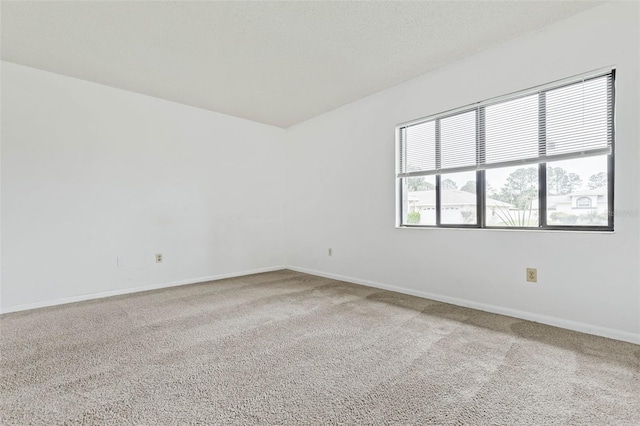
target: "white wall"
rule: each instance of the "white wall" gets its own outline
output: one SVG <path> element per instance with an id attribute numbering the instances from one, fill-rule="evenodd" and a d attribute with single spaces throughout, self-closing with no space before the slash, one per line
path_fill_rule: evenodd
<path id="1" fill-rule="evenodd" d="M 36 306 L 147 287 L 159 286 L 284 266 L 282 206 L 284 183 L 284 130 L 5 62 L 2 63 L 2 268 L 1 305 L 4 311 Z M 155 264 L 155 252 L 164 254 L 164 263 Z M 124 259 L 125 266 L 117 266 L 117 257 Z"/>
<path id="2" fill-rule="evenodd" d="M 617 3 L 601 6 L 532 34 L 435 71 L 290 128 L 287 134 L 287 195 L 285 212 L 287 261 L 294 268 L 431 297 L 640 343 L 640 283 L 639 170 L 639 39 L 639 5 L 635 3 Z M 617 65 L 617 135 L 615 206 L 618 213 L 615 234 L 432 229 L 428 230 L 395 229 L 394 130 L 396 124 L 610 65 Z M 538 284 L 525 283 L 525 267 L 538 267 Z M 327 255 L 327 248 L 333 248 L 333 257 Z"/>

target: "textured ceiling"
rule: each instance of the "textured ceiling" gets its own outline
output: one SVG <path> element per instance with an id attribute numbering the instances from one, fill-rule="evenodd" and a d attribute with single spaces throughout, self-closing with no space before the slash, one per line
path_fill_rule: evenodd
<path id="1" fill-rule="evenodd" d="M 494 45 L 533 31 L 599 4 L 585 1 L 521 2 L 199 2 L 192 1 L 160 2 L 91 1 L 87 2 L 3 2 L 1 13 L 1 53 L 4 60 L 277 126 L 287 127 Z"/>

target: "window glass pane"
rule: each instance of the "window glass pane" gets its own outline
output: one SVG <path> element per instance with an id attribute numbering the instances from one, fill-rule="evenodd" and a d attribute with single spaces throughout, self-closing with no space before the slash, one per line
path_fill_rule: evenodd
<path id="1" fill-rule="evenodd" d="M 510 227 L 537 227 L 539 223 L 538 196 L 538 165 L 490 169 L 485 171 L 486 189 L 486 217 L 485 221 L 487 226 Z"/>
<path id="2" fill-rule="evenodd" d="M 476 165 L 476 110 L 471 111 L 444 118 L 440 122 L 441 148 L 441 167 L 443 168 Z"/>
<path id="3" fill-rule="evenodd" d="M 608 76 L 591 80 L 548 91 L 546 95 L 546 124 L 547 154 L 552 155 L 570 152 L 606 147 L 608 142 L 608 83 Z"/>
<path id="4" fill-rule="evenodd" d="M 403 179 L 404 188 L 403 193 L 405 196 L 403 202 L 403 224 L 408 225 L 436 225 L 436 205 L 435 176 L 425 176 L 421 177 L 412 177 Z"/>
<path id="5" fill-rule="evenodd" d="M 441 175 L 441 224 L 477 224 L 476 174 L 476 172 L 462 172 L 464 173 L 445 174 Z"/>
<path id="6" fill-rule="evenodd" d="M 486 163 L 494 163 L 511 160 L 537 157 L 539 153 L 538 140 L 538 94 L 489 106 L 485 110 L 485 137 L 486 141 L 485 156 Z"/>
<path id="7" fill-rule="evenodd" d="M 432 121 L 411 126 L 405 129 L 404 137 L 406 141 L 405 147 L 406 151 L 406 164 L 404 164 L 403 172 L 412 172 L 430 170 L 434 170 L 436 165 L 435 158 L 435 122 Z"/>
<path id="8" fill-rule="evenodd" d="M 607 156 L 593 157 L 547 163 L 547 223 L 551 225 L 574 226 L 608 226 L 608 208 Z"/>

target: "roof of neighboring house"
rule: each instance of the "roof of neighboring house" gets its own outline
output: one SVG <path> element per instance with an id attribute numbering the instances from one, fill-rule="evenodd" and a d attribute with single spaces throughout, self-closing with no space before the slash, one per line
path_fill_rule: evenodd
<path id="1" fill-rule="evenodd" d="M 476 205 L 476 194 L 464 191 L 456 190 L 442 190 L 441 197 L 442 206 L 453 206 Z M 435 207 L 435 190 L 427 190 L 423 191 L 417 191 L 408 193 L 408 198 L 410 202 L 414 202 L 416 206 L 427 207 Z M 507 203 L 489 198 L 487 198 L 486 201 L 487 206 L 497 207 L 515 208 L 512 204 Z"/>
<path id="2" fill-rule="evenodd" d="M 574 192 L 568 194 L 560 195 L 549 195 L 547 198 L 547 205 L 549 209 L 553 209 L 559 204 L 572 204 L 572 198 L 586 196 L 607 196 L 607 186 L 593 189 L 585 189 Z M 534 209 L 538 207 L 538 200 L 534 200 L 532 205 Z"/>
<path id="3" fill-rule="evenodd" d="M 573 197 L 578 196 L 586 196 L 601 195 L 603 196 L 607 194 L 607 187 L 606 186 L 593 189 L 589 189 L 579 190 L 575 192 L 566 195 Z"/>

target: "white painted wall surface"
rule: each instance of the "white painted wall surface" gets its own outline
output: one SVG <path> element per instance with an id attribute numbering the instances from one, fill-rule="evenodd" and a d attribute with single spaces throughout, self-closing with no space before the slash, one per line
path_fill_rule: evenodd
<path id="1" fill-rule="evenodd" d="M 1 306 L 4 311 L 124 292 L 284 266 L 282 206 L 284 183 L 284 130 L 14 64 L 2 62 L 2 265 Z M 155 252 L 164 254 L 163 264 L 155 264 Z M 116 265 L 118 256 L 125 265 Z"/>
<path id="2" fill-rule="evenodd" d="M 288 129 L 287 138 L 287 195 L 285 211 L 287 262 L 295 268 L 432 297 L 640 343 L 640 231 L 638 214 L 640 177 L 639 123 L 640 4 L 611 2 L 529 35 L 368 97 Z M 431 230 L 395 229 L 394 128 L 399 123 L 611 65 L 617 66 L 617 102 L 615 207 L 618 212 L 614 234 L 588 233 L 429 229 Z M 525 267 L 538 267 L 538 284 L 525 283 Z M 327 256 L 327 248 L 333 248 L 333 256 Z"/>

